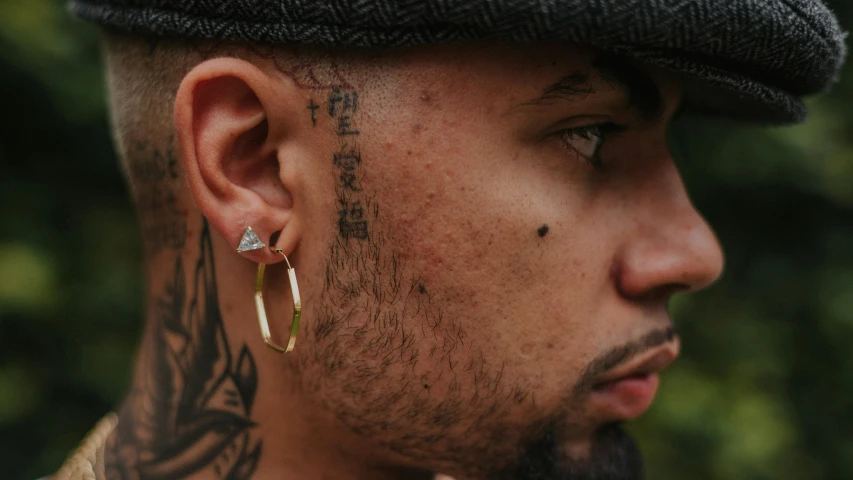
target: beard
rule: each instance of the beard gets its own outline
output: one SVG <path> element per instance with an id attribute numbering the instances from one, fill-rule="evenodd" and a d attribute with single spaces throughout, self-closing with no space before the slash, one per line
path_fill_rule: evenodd
<path id="1" fill-rule="evenodd" d="M 567 454 L 565 432 L 574 430 L 570 424 L 585 424 L 583 405 L 599 375 L 645 349 L 673 338 L 670 330 L 657 331 L 638 342 L 605 352 L 589 364 L 573 389 L 569 385 L 563 406 L 543 409 L 535 404 L 534 392 L 514 375 L 505 375 L 498 361 L 487 359 L 474 338 L 468 337 L 461 321 L 441 308 L 451 302 L 408 265 L 392 246 L 392 235 L 382 230 L 375 199 L 369 199 L 371 227 L 364 239 L 342 237 L 333 240 L 311 333 L 304 340 L 298 374 L 320 408 L 332 413 L 336 420 L 363 438 L 372 452 L 387 452 L 406 459 L 408 466 L 457 474 L 459 478 L 506 480 L 641 480 L 644 476 L 641 456 L 633 441 L 617 423 L 603 426 L 592 435 L 589 452 L 581 457 Z M 464 363 L 456 364 L 464 351 Z"/>
<path id="2" fill-rule="evenodd" d="M 673 329 L 656 330 L 639 341 L 603 352 L 584 368 L 584 373 L 555 410 L 542 410 L 535 405 L 533 392 L 492 366 L 472 340 L 462 338 L 463 327 L 451 316 L 443 314 L 430 288 L 412 271 L 407 283 L 406 264 L 384 245 L 382 236 L 370 237 L 356 246 L 344 241 L 334 243 L 317 317 L 300 374 L 306 382 L 305 391 L 316 393 L 318 403 L 378 451 L 388 451 L 406 458 L 411 467 L 455 473 L 457 477 L 496 480 L 643 480 L 644 470 L 642 458 L 637 446 L 617 422 L 599 427 L 589 440 L 590 448 L 585 455 L 568 454 L 566 432 L 576 431 L 575 425 L 586 425 L 584 405 L 599 375 L 650 347 L 672 339 Z M 463 343 L 471 356 L 461 368 L 422 373 L 417 368 L 424 359 L 438 366 L 434 358 L 451 358 L 457 344 Z M 474 398 L 459 387 L 432 393 L 443 373 L 479 394 Z M 519 422 L 511 417 L 520 409 L 529 412 L 529 417 Z M 353 312 L 359 312 L 370 321 L 361 320 Z M 378 283 L 384 279 L 394 288 Z M 417 350 L 429 352 L 418 358 Z"/>
<path id="3" fill-rule="evenodd" d="M 555 423 L 545 429 L 542 434 L 526 443 L 522 450 L 521 456 L 516 464 L 497 473 L 494 480 L 642 480 L 644 476 L 644 469 L 641 455 L 634 442 L 618 424 L 608 424 L 597 431 L 592 441 L 589 455 L 585 458 L 573 458 L 566 454 Z"/>

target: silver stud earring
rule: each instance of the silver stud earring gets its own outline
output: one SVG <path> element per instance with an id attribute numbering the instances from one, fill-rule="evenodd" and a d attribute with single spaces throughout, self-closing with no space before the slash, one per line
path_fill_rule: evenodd
<path id="1" fill-rule="evenodd" d="M 237 253 L 243 253 L 249 251 L 253 251 L 267 247 L 260 239 L 251 226 L 248 226 L 237 248 Z"/>

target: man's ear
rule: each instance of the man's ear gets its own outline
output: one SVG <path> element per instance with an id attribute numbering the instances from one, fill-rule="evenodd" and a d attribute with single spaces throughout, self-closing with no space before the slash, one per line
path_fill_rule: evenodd
<path id="1" fill-rule="evenodd" d="M 184 167 L 191 191 L 202 213 L 216 230 L 236 249 L 247 227 L 251 226 L 265 244 L 271 246 L 271 238 L 275 239 L 275 246 L 289 255 L 299 242 L 301 231 L 293 215 L 293 188 L 298 188 L 286 173 L 292 169 L 280 164 L 280 151 L 297 127 L 293 114 L 299 90 L 289 79 L 269 74 L 247 61 L 234 58 L 218 58 L 202 62 L 186 75 L 178 89 L 175 105 L 175 125 Z M 273 263 L 283 259 L 267 248 L 244 253 L 246 257 L 256 262 Z"/>

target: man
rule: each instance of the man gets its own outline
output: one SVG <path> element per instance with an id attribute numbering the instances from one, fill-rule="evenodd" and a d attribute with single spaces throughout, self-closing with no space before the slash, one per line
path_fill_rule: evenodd
<path id="1" fill-rule="evenodd" d="M 501 2 L 188 2 L 83 0 L 72 3 L 76 14 L 106 26 L 104 45 L 115 135 L 144 234 L 149 297 L 145 332 L 130 391 L 117 416 L 108 416 L 61 472 L 59 478 L 159 478 L 429 479 L 439 472 L 457 479 L 641 479 L 641 456 L 619 425 L 649 408 L 661 370 L 675 359 L 680 348 L 665 306 L 673 294 L 705 288 L 722 272 L 722 253 L 709 227 L 691 205 L 665 142 L 668 125 L 681 113 L 720 114 L 768 124 L 799 122 L 805 114 L 799 96 L 824 89 L 835 77 L 845 52 L 834 16 L 818 0 Z M 259 334 L 255 296 L 257 264 L 268 265 L 260 304 L 273 332 L 270 339 Z"/>

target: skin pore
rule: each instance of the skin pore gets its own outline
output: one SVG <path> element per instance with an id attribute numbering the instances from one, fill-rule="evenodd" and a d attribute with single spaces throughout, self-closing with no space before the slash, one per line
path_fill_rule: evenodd
<path id="1" fill-rule="evenodd" d="M 680 106 L 681 87 L 677 79 L 586 48 L 564 45 L 458 44 L 382 52 L 323 53 L 222 45 L 183 45 L 114 38 L 105 43 L 116 134 L 145 235 L 149 290 L 147 321 L 132 388 L 121 409 L 118 431 L 109 439 L 108 478 L 174 478 L 425 479 L 440 471 L 457 479 L 640 479 L 641 463 L 635 448 L 617 425 L 628 417 L 591 400 L 595 387 L 614 369 L 655 352 L 673 357 L 679 348 L 665 306 L 672 294 L 704 288 L 721 274 L 722 256 L 712 232 L 691 205 L 666 146 L 666 127 Z M 283 259 L 267 249 L 239 255 L 234 250 L 248 225 L 266 242 L 286 253 L 299 279 L 304 319 L 294 352 L 282 356 L 263 346 L 252 301 L 257 263 L 271 264 L 264 284 L 268 315 L 278 344 L 286 339 L 292 307 Z"/>

